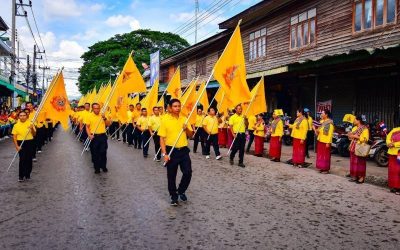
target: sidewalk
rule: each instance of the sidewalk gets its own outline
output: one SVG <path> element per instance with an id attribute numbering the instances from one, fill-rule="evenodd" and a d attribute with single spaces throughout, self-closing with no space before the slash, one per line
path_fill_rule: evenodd
<path id="1" fill-rule="evenodd" d="M 387 188 L 387 183 L 388 169 L 385 167 L 380 167 L 372 160 L 367 160 L 367 167 L 366 178 L 365 182 L 375 185 Z M 336 175 L 340 176 L 345 177 L 345 175 L 349 173 L 349 167 L 350 157 L 342 157 L 336 154 L 333 154 L 331 160 L 331 168 L 330 173 Z M 292 146 L 288 146 L 282 145 L 282 153 L 281 162 L 284 163 L 288 160 L 292 158 Z M 306 162 L 313 163 L 309 168 L 317 171 L 315 167 L 315 161 L 316 155 L 313 150 L 310 150 L 310 159 L 306 158 Z M 264 144 L 266 154 L 265 152 L 265 156 L 269 149 L 269 143 Z M 252 147 L 254 150 L 254 142 Z M 249 152 L 252 154 L 252 151 Z"/>

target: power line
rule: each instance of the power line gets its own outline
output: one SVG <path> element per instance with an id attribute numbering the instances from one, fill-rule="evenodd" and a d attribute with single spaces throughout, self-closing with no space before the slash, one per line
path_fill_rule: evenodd
<path id="1" fill-rule="evenodd" d="M 37 24 L 35 16 L 33 11 L 33 7 L 32 6 L 30 7 L 31 11 L 34 21 L 35 26 L 40 40 L 44 54 L 45 54 L 46 62 L 46 64 L 48 64 L 47 55 L 45 51 L 45 48 L 40 34 Z"/>

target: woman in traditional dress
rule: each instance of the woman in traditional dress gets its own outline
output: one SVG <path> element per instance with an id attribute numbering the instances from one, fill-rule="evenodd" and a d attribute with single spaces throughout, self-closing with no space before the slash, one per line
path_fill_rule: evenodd
<path id="1" fill-rule="evenodd" d="M 357 156 L 355 153 L 356 145 L 358 144 L 367 143 L 369 139 L 369 131 L 363 120 L 361 116 L 356 116 L 354 122 L 354 126 L 352 130 L 348 135 L 348 137 L 351 141 L 350 146 L 350 173 L 351 179 L 349 180 L 358 184 L 364 183 L 366 174 L 366 157 Z"/>
<path id="2" fill-rule="evenodd" d="M 400 195 L 400 127 L 397 127 L 392 130 L 387 136 L 386 142 L 388 146 L 389 165 L 388 168 L 388 185 L 392 192 L 398 195 Z"/>
<path id="3" fill-rule="evenodd" d="M 317 136 L 317 151 L 316 164 L 316 168 L 319 169 L 320 173 L 328 174 L 330 170 L 331 158 L 331 145 L 333 136 L 334 128 L 333 122 L 330 118 L 331 114 L 329 110 L 324 110 L 321 114 L 320 127 L 313 126 L 314 131 Z"/>
<path id="4" fill-rule="evenodd" d="M 257 118 L 256 123 L 253 127 L 255 144 L 255 150 L 254 155 L 258 157 L 262 157 L 263 155 L 264 148 L 265 132 L 265 125 L 262 114 L 258 114 L 256 118 Z"/>
<path id="5" fill-rule="evenodd" d="M 280 117 L 280 116 L 284 115 L 282 110 L 274 110 L 273 114 L 273 118 L 274 120 L 272 121 L 270 130 L 271 134 L 270 145 L 269 154 L 270 160 L 275 162 L 279 162 L 281 157 L 282 137 L 284 132 L 283 127 L 283 122 Z"/>
<path id="6" fill-rule="evenodd" d="M 304 113 L 303 109 L 298 109 L 297 112 L 297 118 L 294 123 L 288 126 L 292 129 L 291 137 L 292 135 L 293 141 L 293 147 L 292 162 L 295 167 L 299 167 L 299 168 L 303 167 L 303 166 L 305 162 L 305 155 L 306 139 L 308 128 L 308 122 L 304 115 Z"/>
<path id="7" fill-rule="evenodd" d="M 224 112 L 222 112 L 221 114 L 220 112 L 220 117 L 221 121 L 218 126 L 218 143 L 220 147 L 226 147 L 227 141 L 227 127 L 228 127 L 226 123 L 226 118 L 224 114 Z"/>

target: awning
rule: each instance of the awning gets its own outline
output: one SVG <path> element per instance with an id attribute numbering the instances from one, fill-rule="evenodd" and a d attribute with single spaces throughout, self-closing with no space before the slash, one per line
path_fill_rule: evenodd
<path id="1" fill-rule="evenodd" d="M 0 85 L 4 86 L 12 91 L 16 92 L 18 96 L 19 95 L 21 96 L 24 97 L 28 94 L 27 93 L 23 91 L 16 88 L 2 77 L 0 77 Z"/>

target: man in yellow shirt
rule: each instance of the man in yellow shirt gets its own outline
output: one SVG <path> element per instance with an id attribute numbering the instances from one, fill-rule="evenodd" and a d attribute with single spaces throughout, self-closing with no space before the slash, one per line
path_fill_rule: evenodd
<path id="1" fill-rule="evenodd" d="M 141 114 L 141 104 L 139 103 L 137 103 L 135 107 L 136 108 L 134 113 L 133 114 L 133 123 L 134 127 L 133 132 L 134 130 L 133 136 L 134 149 L 142 149 L 142 143 L 141 132 L 137 127 L 136 129 L 136 124 Z"/>
<path id="2" fill-rule="evenodd" d="M 136 116 L 136 109 L 135 111 L 133 104 L 129 105 L 129 109 L 127 112 L 128 122 L 126 130 L 126 134 L 127 138 L 128 147 L 132 147 L 134 143 L 134 121 L 136 124 L 135 114 Z M 135 147 L 136 149 L 136 144 Z"/>
<path id="3" fill-rule="evenodd" d="M 220 154 L 218 142 L 218 124 L 219 122 L 217 116 L 216 118 L 216 113 L 215 108 L 212 107 L 208 108 L 208 116 L 204 118 L 203 124 L 203 128 L 205 133 L 206 142 L 205 149 L 206 159 L 210 159 L 210 149 L 212 143 L 212 147 L 213 146 L 217 161 L 218 159 L 219 161 L 222 157 Z"/>
<path id="4" fill-rule="evenodd" d="M 160 127 L 161 123 L 161 117 L 159 113 L 159 111 L 160 107 L 153 107 L 153 114 L 150 118 L 149 121 L 149 129 L 150 133 L 153 138 L 156 156 L 156 160 L 158 163 L 161 159 L 160 142 L 160 138 L 158 134 L 158 131 Z"/>
<path id="5" fill-rule="evenodd" d="M 205 133 L 202 124 L 204 117 L 202 108 L 198 108 L 197 111 L 196 122 L 193 129 L 194 129 L 195 132 L 194 137 L 193 152 L 196 153 L 197 153 L 198 143 L 200 142 L 201 147 L 202 151 L 202 155 L 206 155 L 205 150 Z"/>
<path id="6" fill-rule="evenodd" d="M 88 136 L 86 130 L 86 118 L 91 114 L 90 109 L 90 103 L 85 103 L 84 106 L 84 110 L 81 112 L 80 117 L 79 124 L 80 122 L 79 129 L 81 132 L 81 134 L 79 138 L 78 139 L 82 142 L 86 141 L 86 140 Z"/>
<path id="7" fill-rule="evenodd" d="M 171 99 L 168 105 L 170 111 L 169 115 L 164 116 L 160 127 L 157 134 L 160 136 L 160 143 L 162 155 L 166 163 L 168 182 L 168 188 L 171 199 L 171 206 L 178 206 L 178 197 L 183 201 L 187 200 L 185 193 L 190 183 L 192 175 L 191 159 L 190 159 L 187 136 L 192 136 L 193 132 L 191 126 L 187 124 L 187 120 L 184 116 L 180 115 L 181 109 L 181 102 L 177 99 Z M 179 165 L 182 172 L 182 177 L 178 189 L 176 187 L 176 179 L 178 167 Z M 175 146 L 175 149 L 171 149 Z"/>
<path id="8" fill-rule="evenodd" d="M 234 143 L 233 143 L 230 155 L 230 164 L 233 165 L 234 163 L 234 158 L 237 152 L 239 151 L 239 161 L 238 166 L 244 168 L 245 166 L 243 162 L 244 160 L 244 154 L 246 139 L 245 130 L 246 126 L 244 117 L 242 114 L 242 108 L 241 104 L 240 104 L 235 107 L 235 114 L 230 117 L 229 120 L 229 127 L 234 137 Z"/>
<path id="9" fill-rule="evenodd" d="M 92 110 L 94 112 L 87 116 L 86 121 L 86 131 L 91 141 L 90 144 L 90 149 L 92 157 L 92 160 L 96 174 L 100 173 L 100 168 L 105 172 L 109 172 L 106 166 L 107 160 L 107 150 L 108 148 L 106 130 L 106 126 L 109 126 L 111 122 L 104 114 L 100 114 L 100 105 L 97 103 L 92 103 Z"/>
<path id="10" fill-rule="evenodd" d="M 247 128 L 249 135 L 249 139 L 246 150 L 246 153 L 249 153 L 251 146 L 254 140 L 254 127 L 257 121 L 256 117 L 254 115 L 250 115 L 247 119 L 248 120 L 248 124 Z"/>
<path id="11" fill-rule="evenodd" d="M 149 123 L 149 118 L 147 115 L 147 110 L 146 108 L 142 108 L 141 111 L 141 115 L 138 120 L 136 124 L 137 130 L 138 128 L 140 132 L 141 130 L 141 136 L 143 144 L 143 155 L 146 159 L 148 156 L 149 143 L 146 144 L 146 143 L 150 138 L 150 133 L 148 125 Z"/>

